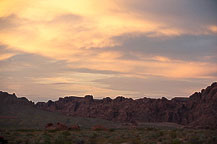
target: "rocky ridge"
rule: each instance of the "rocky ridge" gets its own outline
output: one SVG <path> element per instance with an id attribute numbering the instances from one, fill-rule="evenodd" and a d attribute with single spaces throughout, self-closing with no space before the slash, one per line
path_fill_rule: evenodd
<path id="1" fill-rule="evenodd" d="M 130 98 L 126 98 L 121 96 L 112 99 L 108 97 L 100 100 L 95 99 L 90 95 L 83 97 L 68 97 L 60 98 L 57 101 L 39 102 L 36 104 L 27 100 L 26 98 L 17 98 L 15 94 L 11 95 L 7 93 L 0 92 L 0 96 L 1 102 L 12 104 L 10 103 L 28 104 L 40 109 L 53 112 L 59 112 L 69 116 L 75 116 L 96 118 L 100 118 L 113 121 L 132 123 L 147 122 L 170 122 L 184 125 L 188 127 L 201 128 L 217 128 L 217 83 L 213 83 L 213 84 L 200 92 L 197 92 L 187 98 L 174 98 L 171 100 L 164 98 L 159 99 L 143 98 L 134 100 Z"/>
<path id="2" fill-rule="evenodd" d="M 14 104 L 29 105 L 34 106 L 34 102 L 28 100 L 27 98 L 23 97 L 18 98 L 15 93 L 11 94 L 10 94 L 6 92 L 0 91 L 0 104 L 8 104 L 6 105 Z"/>

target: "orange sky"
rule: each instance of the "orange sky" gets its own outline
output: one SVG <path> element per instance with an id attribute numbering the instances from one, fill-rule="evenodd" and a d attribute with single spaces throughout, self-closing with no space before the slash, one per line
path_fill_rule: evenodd
<path id="1" fill-rule="evenodd" d="M 4 0 L 0 0 L 0 74 L 2 90 L 18 93 L 36 101 L 40 100 L 55 99 L 59 96 L 68 95 L 79 95 L 92 94 L 98 98 L 109 96 L 114 97 L 118 95 L 124 95 L 128 97 L 141 97 L 145 96 L 154 97 L 158 97 L 165 96 L 169 98 L 176 96 L 186 96 L 216 80 L 217 74 L 217 58 L 215 52 L 217 52 L 217 26 L 216 11 L 217 3 L 213 0 L 204 1 L 199 0 L 176 2 L 170 0 L 160 1 L 137 0 L 133 1 L 127 0 L 81 0 L 77 1 L 73 0 L 39 0 L 35 1 L 31 0 L 16 0 L 12 1 Z M 136 84 L 140 85 L 138 90 Z"/>

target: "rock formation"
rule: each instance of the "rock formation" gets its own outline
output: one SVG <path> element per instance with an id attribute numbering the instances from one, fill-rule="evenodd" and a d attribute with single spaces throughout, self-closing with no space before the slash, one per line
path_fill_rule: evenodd
<path id="1" fill-rule="evenodd" d="M 24 97 L 18 98 L 15 94 L 14 92 L 12 95 L 7 93 L 8 92 L 4 92 L 0 91 L 0 104 L 9 104 L 7 105 L 12 104 L 19 104 L 26 105 L 30 105 L 34 106 L 34 102 L 30 101 L 26 98 Z"/>
<path id="2" fill-rule="evenodd" d="M 65 125 L 61 123 L 57 122 L 59 123 L 53 124 L 54 123 L 49 123 L 45 126 L 45 130 L 68 130 L 69 128 Z"/>
<path id="3" fill-rule="evenodd" d="M 88 95 L 83 98 L 77 97 L 70 97 L 60 98 L 57 102 L 49 101 L 46 103 L 37 103 L 36 107 L 44 110 L 61 112 L 61 113 L 72 116 L 79 116 L 86 117 L 101 118 L 114 121 L 125 122 L 172 122 L 193 127 L 204 128 L 217 128 L 217 83 L 213 83 L 213 84 L 200 92 L 196 92 L 188 98 L 174 98 L 171 100 L 167 100 L 166 98 L 158 99 L 143 98 L 135 100 L 129 98 L 119 97 L 112 99 L 108 97 L 101 100 L 94 100 L 92 96 Z"/>
<path id="4" fill-rule="evenodd" d="M 184 125 L 189 127 L 200 128 L 217 128 L 217 83 L 213 83 L 213 84 L 200 92 L 197 92 L 187 98 L 181 98 L 177 97 L 170 100 L 165 98 L 159 99 L 143 98 L 134 100 L 130 98 L 125 98 L 121 96 L 114 99 L 108 97 L 100 100 L 92 98 L 94 97 L 90 95 L 83 97 L 68 97 L 60 98 L 56 101 L 40 102 L 34 105 L 36 108 L 48 111 L 55 112 L 59 112 L 71 116 L 75 116 L 96 118 L 100 118 L 108 120 L 121 122 L 125 123 L 154 122 L 171 122 Z M 10 99 L 1 96 L 7 93 L 0 92 L 0 99 L 9 103 L 14 103 L 33 104 L 24 98 L 19 98 L 17 99 L 15 95 L 11 95 Z"/>

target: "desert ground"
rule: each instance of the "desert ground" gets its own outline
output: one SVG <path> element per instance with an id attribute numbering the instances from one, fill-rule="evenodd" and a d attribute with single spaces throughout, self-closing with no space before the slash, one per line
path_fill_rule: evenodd
<path id="1" fill-rule="evenodd" d="M 67 130 L 49 130 L 43 129 L 45 130 L 29 129 L 1 129 L 0 133 L 3 140 L 2 143 L 17 144 L 53 144 L 51 143 L 58 144 L 217 144 L 217 130 L 195 129 L 168 127 L 152 126 L 154 125 L 146 126 L 144 127 L 137 127 L 113 128 L 109 128 L 101 127 L 93 129 L 94 128 L 86 128 Z"/>

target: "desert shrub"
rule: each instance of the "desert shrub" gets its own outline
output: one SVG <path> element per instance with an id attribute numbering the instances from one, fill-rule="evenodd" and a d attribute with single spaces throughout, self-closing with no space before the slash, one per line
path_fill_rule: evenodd
<path id="1" fill-rule="evenodd" d="M 153 131 L 158 130 L 156 128 L 152 127 L 148 127 L 147 130 L 149 131 Z"/>
<path id="2" fill-rule="evenodd" d="M 64 138 L 61 136 L 58 136 L 55 140 L 55 144 L 61 143 L 60 144 L 64 141 Z"/>
<path id="3" fill-rule="evenodd" d="M 217 142 L 217 136 L 212 136 L 208 139 L 208 143 L 211 144 L 216 144 Z"/>
<path id="4" fill-rule="evenodd" d="M 28 129 L 18 129 L 15 131 L 20 132 L 33 132 L 38 131 L 40 130 Z"/>
<path id="5" fill-rule="evenodd" d="M 97 133 L 93 132 L 95 133 L 91 133 L 93 134 L 89 137 L 93 138 L 96 138 L 98 136 Z"/>
<path id="6" fill-rule="evenodd" d="M 141 140 L 137 138 L 134 138 L 130 140 L 131 142 L 129 143 L 134 144 L 142 144 Z"/>
<path id="7" fill-rule="evenodd" d="M 125 142 L 128 140 L 124 139 L 120 138 L 122 137 L 113 137 L 107 141 L 111 144 L 123 144 L 121 143 L 125 144 L 124 143 L 128 144 L 128 142 Z"/>
<path id="8" fill-rule="evenodd" d="M 71 141 L 67 139 L 62 136 L 59 136 L 55 139 L 54 144 L 71 144 L 72 142 Z"/>
<path id="9" fill-rule="evenodd" d="M 156 139 L 157 139 L 163 136 L 163 133 L 159 131 L 152 131 L 154 132 L 150 133 L 149 138 Z"/>
<path id="10" fill-rule="evenodd" d="M 182 143 L 179 139 L 175 139 L 171 141 L 171 144 L 181 144 Z"/>
<path id="11" fill-rule="evenodd" d="M 195 136 L 191 138 L 190 137 L 189 143 L 192 144 L 203 144 L 204 143 L 203 140 L 202 140 L 199 138 Z"/>
<path id="12" fill-rule="evenodd" d="M 85 144 L 85 141 L 83 139 L 77 138 L 76 140 L 75 138 L 73 142 L 76 144 Z"/>
<path id="13" fill-rule="evenodd" d="M 97 139 L 95 138 L 91 138 L 88 140 L 89 144 L 96 144 L 97 143 Z"/>
<path id="14" fill-rule="evenodd" d="M 16 139 L 16 144 L 21 144 L 22 142 L 22 140 L 18 139 L 17 141 Z"/>
<path id="15" fill-rule="evenodd" d="M 148 142 L 147 144 L 158 144 L 156 142 Z M 146 144 L 146 143 L 145 144 Z"/>
<path id="16" fill-rule="evenodd" d="M 60 130 L 55 129 L 53 130 L 48 130 L 49 133 L 55 133 L 59 131 Z"/>
<path id="17" fill-rule="evenodd" d="M 149 128 L 140 127 L 135 128 L 140 131 L 144 131 L 148 129 Z"/>
<path id="18" fill-rule="evenodd" d="M 44 136 L 44 144 L 51 144 L 51 140 L 49 136 Z"/>
<path id="19" fill-rule="evenodd" d="M 115 130 L 116 129 L 113 128 L 109 129 L 109 132 L 114 132 Z"/>
<path id="20" fill-rule="evenodd" d="M 25 136 L 29 137 L 33 137 L 35 135 L 31 133 L 29 133 Z"/>
<path id="21" fill-rule="evenodd" d="M 159 131 L 158 133 L 159 137 L 161 137 L 165 134 L 164 133 L 163 131 Z"/>
<path id="22" fill-rule="evenodd" d="M 173 140 L 174 139 L 177 137 L 176 131 L 172 131 L 170 132 L 170 136 Z"/>
<path id="23" fill-rule="evenodd" d="M 213 136 L 211 137 L 212 141 L 217 142 L 217 135 L 215 136 Z"/>
<path id="24" fill-rule="evenodd" d="M 67 136 L 66 137 L 71 135 L 72 134 L 68 131 L 63 131 L 62 134 L 63 136 Z"/>

